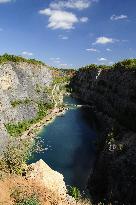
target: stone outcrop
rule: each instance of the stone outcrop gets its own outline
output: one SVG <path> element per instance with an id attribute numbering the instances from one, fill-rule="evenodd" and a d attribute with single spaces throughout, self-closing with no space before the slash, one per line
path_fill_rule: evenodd
<path id="1" fill-rule="evenodd" d="M 87 104 L 92 105 L 92 109 L 90 109 L 90 115 L 95 114 L 99 127 L 101 138 L 99 139 L 97 157 L 94 170 L 90 177 L 88 185 L 91 194 L 95 202 L 97 202 L 105 200 L 105 203 L 111 202 L 114 204 L 136 204 L 136 197 L 135 193 L 136 187 L 136 69 L 124 69 L 116 67 L 115 68 L 102 70 L 96 68 L 86 69 L 80 69 L 72 80 L 71 85 L 76 96 L 87 103 Z"/>
<path id="2" fill-rule="evenodd" d="M 65 184 L 63 175 L 59 173 L 58 172 L 51 169 L 43 160 L 39 160 L 39 161 L 30 165 L 29 164 L 28 170 L 29 170 L 27 175 L 27 179 L 31 179 L 35 181 L 37 184 L 41 184 L 46 189 L 51 190 L 54 196 L 54 200 L 56 197 L 57 201 L 57 204 L 61 205 L 65 204 L 65 205 L 69 204 L 74 205 L 76 204 L 76 201 L 71 197 L 67 194 L 66 184 L 65 186 Z"/>
<path id="3" fill-rule="evenodd" d="M 48 102 L 47 103 L 51 101 L 50 97 L 46 91 L 47 90 L 46 88 L 51 84 L 52 80 L 52 73 L 50 69 L 45 65 L 35 64 L 23 62 L 18 63 L 10 62 L 9 63 L 1 64 L 0 67 L 0 135 L 1 133 L 0 139 L 1 141 L 5 139 L 9 136 L 4 126 L 4 124 L 9 123 L 14 123 L 19 122 L 25 120 L 33 119 L 37 114 L 38 110 L 37 103 L 43 101 L 44 103 Z M 16 102 L 16 106 L 13 106 L 13 102 L 15 104 Z"/>
<path id="4" fill-rule="evenodd" d="M 27 169 L 31 170 L 29 174 L 28 173 L 28 178 L 34 179 L 35 180 L 41 183 L 47 188 L 53 192 L 60 198 L 64 200 L 66 197 L 66 186 L 64 181 L 63 180 L 64 178 L 62 174 L 58 173 L 59 172 L 52 170 L 42 159 L 37 162 L 28 166 L 30 167 Z"/>

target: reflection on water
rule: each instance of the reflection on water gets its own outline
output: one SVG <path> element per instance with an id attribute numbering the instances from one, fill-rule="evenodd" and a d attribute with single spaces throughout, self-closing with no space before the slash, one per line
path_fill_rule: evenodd
<path id="1" fill-rule="evenodd" d="M 43 129 L 40 135 L 40 139 L 43 139 L 44 147 L 48 148 L 45 152 L 41 153 L 34 153 L 33 159 L 30 159 L 29 163 L 35 162 L 40 159 L 42 159 L 53 169 L 63 174 L 65 181 L 67 185 L 76 186 L 81 189 L 85 189 L 86 182 L 92 166 L 94 159 L 95 155 L 94 142 L 96 135 L 95 131 L 91 128 L 84 117 L 82 109 L 69 109 L 63 117 L 57 117 L 53 122 Z M 76 100 L 70 97 L 65 97 L 64 102 L 68 104 L 72 103 L 73 104 L 77 104 Z"/>

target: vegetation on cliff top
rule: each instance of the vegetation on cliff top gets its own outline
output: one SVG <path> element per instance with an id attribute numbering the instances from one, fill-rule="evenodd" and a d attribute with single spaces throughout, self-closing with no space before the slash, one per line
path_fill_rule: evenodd
<path id="1" fill-rule="evenodd" d="M 126 59 L 123 61 L 121 61 L 117 63 L 112 67 L 116 68 L 127 69 L 136 69 L 136 59 Z"/>
<path id="2" fill-rule="evenodd" d="M 125 60 L 118 62 L 111 66 L 105 65 L 99 65 L 93 64 L 87 65 L 78 69 L 81 71 L 88 71 L 92 69 L 104 70 L 111 69 L 136 69 L 136 59 L 125 59 Z"/>
<path id="3" fill-rule="evenodd" d="M 20 56 L 12 55 L 10 55 L 6 53 L 5 54 L 0 56 L 0 64 L 1 64 L 9 62 L 13 62 L 17 63 L 24 62 L 31 63 L 37 65 L 46 65 L 41 61 L 33 59 L 27 59 Z"/>

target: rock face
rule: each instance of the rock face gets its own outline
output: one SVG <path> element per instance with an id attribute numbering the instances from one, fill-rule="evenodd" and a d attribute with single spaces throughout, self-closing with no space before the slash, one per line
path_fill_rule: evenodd
<path id="1" fill-rule="evenodd" d="M 19 122 L 24 120 L 28 120 L 34 118 L 36 115 L 38 110 L 37 107 L 37 102 L 43 101 L 45 102 L 49 102 L 50 100 L 49 96 L 45 91 L 47 87 L 51 84 L 52 80 L 52 74 L 48 67 L 43 65 L 37 65 L 29 63 L 21 62 L 23 63 L 18 63 L 8 62 L 10 63 L 1 64 L 0 67 L 0 132 L 2 135 L 0 136 L 0 140 L 4 139 L 9 136 L 8 135 L 5 129 L 4 124 L 14 122 L 14 123 Z M 16 104 L 16 106 L 12 105 Z"/>
<path id="2" fill-rule="evenodd" d="M 39 161 L 33 164 L 29 165 L 28 170 L 30 170 L 28 173 L 27 178 L 30 179 L 34 180 L 37 184 L 42 184 L 45 189 L 51 190 L 54 195 L 54 198 L 58 199 L 56 204 L 63 205 L 63 204 L 68 205 L 68 204 L 75 205 L 76 203 L 74 199 L 68 195 L 67 196 L 67 191 L 65 183 L 63 180 L 64 178 L 62 174 L 58 173 L 58 172 L 51 169 L 43 160 L 39 160 Z"/>
<path id="3" fill-rule="evenodd" d="M 136 197 L 135 193 L 136 187 L 136 69 L 127 69 L 115 68 L 111 69 L 99 70 L 97 68 L 91 69 L 83 69 L 79 70 L 73 79 L 71 83 L 73 89 L 77 96 L 88 104 L 91 104 L 97 118 L 98 123 L 101 128 L 102 137 L 100 141 L 99 140 L 98 152 L 94 170 L 91 176 L 90 175 L 89 185 L 88 185 L 92 196 L 95 202 L 103 201 L 104 200 L 110 202 L 118 204 L 136 204 Z"/>
<path id="4" fill-rule="evenodd" d="M 28 177 L 35 180 L 40 182 L 41 183 L 47 188 L 58 195 L 60 197 L 58 198 L 65 199 L 66 197 L 66 189 L 65 182 L 62 180 L 64 179 L 63 175 L 53 170 L 41 159 L 42 160 L 40 160 L 34 164 L 31 164 L 29 168 L 29 169 L 33 170 L 30 172 Z"/>

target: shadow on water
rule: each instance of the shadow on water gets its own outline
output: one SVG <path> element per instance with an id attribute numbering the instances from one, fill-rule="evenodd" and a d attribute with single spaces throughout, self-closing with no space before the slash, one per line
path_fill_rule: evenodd
<path id="1" fill-rule="evenodd" d="M 88 111 L 77 108 L 74 109 L 69 109 L 63 117 L 57 117 L 52 123 L 47 126 L 41 131 L 39 140 L 43 140 L 43 145 L 47 150 L 43 152 L 33 154 L 33 158 L 29 160 L 29 163 L 33 163 L 40 159 L 42 159 L 53 169 L 63 174 L 66 184 L 72 186 L 76 186 L 83 190 L 85 189 L 86 184 L 90 171 L 93 167 L 93 163 L 95 158 L 95 150 L 94 141 L 96 138 L 96 133 L 91 127 L 89 123 L 87 123 L 85 116 L 83 113 Z M 63 102 L 65 103 L 79 104 L 76 100 L 70 97 L 66 97 Z"/>

